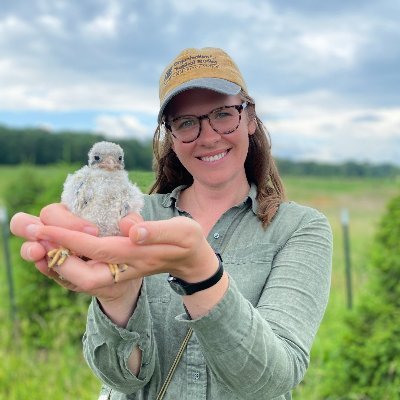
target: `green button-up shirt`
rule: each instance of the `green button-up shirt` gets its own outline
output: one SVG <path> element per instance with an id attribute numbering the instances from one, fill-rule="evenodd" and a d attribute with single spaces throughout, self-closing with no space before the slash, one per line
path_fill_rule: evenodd
<path id="1" fill-rule="evenodd" d="M 229 275 L 229 287 L 224 297 L 207 315 L 191 321 L 185 312 L 181 297 L 171 290 L 164 274 L 146 277 L 134 312 L 125 328 L 118 327 L 104 315 L 95 298 L 89 309 L 87 327 L 83 340 L 85 357 L 93 371 L 104 383 L 100 398 L 123 399 L 155 399 L 189 327 L 194 331 L 163 400 L 182 400 L 291 399 L 291 391 L 302 379 L 308 366 L 311 346 L 327 304 L 330 285 L 332 242 L 331 230 L 326 218 L 319 211 L 290 202 L 283 203 L 268 228 L 264 229 L 257 215 L 256 187 L 252 185 L 247 199 L 223 214 L 206 238 L 214 250 L 222 255 L 224 268 Z M 144 220 L 162 220 L 181 215 L 191 217 L 177 207 L 182 186 L 170 193 L 146 196 L 143 214 Z M 142 351 L 142 364 L 138 376 L 134 376 L 127 367 L 127 360 L 133 347 L 138 345 Z"/>

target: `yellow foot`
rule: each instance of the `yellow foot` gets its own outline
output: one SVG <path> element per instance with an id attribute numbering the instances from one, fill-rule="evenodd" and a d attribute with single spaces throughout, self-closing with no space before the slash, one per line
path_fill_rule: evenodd
<path id="1" fill-rule="evenodd" d="M 57 249 L 53 249 L 48 252 L 47 255 L 49 257 L 48 268 L 50 269 L 55 267 L 56 266 L 60 266 L 65 262 L 66 258 L 70 255 L 70 251 L 67 249 L 63 248 L 59 248 Z"/>
<path id="2" fill-rule="evenodd" d="M 120 273 L 121 273 L 127 270 L 128 266 L 125 264 L 111 264 L 110 262 L 109 267 L 110 271 L 114 279 L 114 281 L 116 284 L 119 280 Z"/>

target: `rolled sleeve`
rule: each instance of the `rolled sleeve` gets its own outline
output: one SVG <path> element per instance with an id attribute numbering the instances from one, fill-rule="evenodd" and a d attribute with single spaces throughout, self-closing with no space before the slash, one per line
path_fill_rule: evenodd
<path id="1" fill-rule="evenodd" d="M 181 315 L 176 318 L 192 327 L 203 349 L 203 353 L 212 372 L 235 393 L 239 393 L 245 398 L 260 399 L 269 398 L 282 392 L 282 388 L 276 386 L 276 373 L 288 378 L 288 355 L 286 349 L 267 323 L 247 300 L 240 293 L 235 282 L 231 278 L 229 287 L 224 297 L 208 314 L 196 320 L 190 321 L 185 315 Z"/>
<path id="2" fill-rule="evenodd" d="M 240 283 L 230 277 L 229 288 L 219 303 L 207 315 L 192 321 L 185 315 L 179 315 L 177 319 L 193 328 L 195 334 L 201 345 L 204 356 L 210 369 L 219 380 L 227 385 L 232 392 L 241 394 L 242 398 L 251 399 L 270 399 L 286 393 L 295 387 L 303 378 L 308 366 L 311 346 L 325 309 L 329 295 L 332 242 L 331 230 L 326 218 L 318 213 L 309 211 L 292 232 L 275 245 L 276 251 L 272 259 L 271 269 L 261 294 L 256 304 L 252 304 L 242 294 L 238 287 Z"/>
<path id="3" fill-rule="evenodd" d="M 223 353 L 236 347 L 238 343 L 241 343 L 248 334 L 252 323 L 252 319 L 238 320 L 238 316 L 243 313 L 247 314 L 250 310 L 251 306 L 237 291 L 235 282 L 230 277 L 229 286 L 225 294 L 219 303 L 208 313 L 204 316 L 196 320 L 192 320 L 185 314 L 181 314 L 175 318 L 179 321 L 184 322 L 195 330 L 197 336 L 200 341 L 204 341 L 208 347 L 212 347 L 215 353 Z M 221 328 L 228 327 L 235 326 L 235 329 L 228 329 L 229 338 L 225 336 L 225 332 L 221 336 Z"/>
<path id="4" fill-rule="evenodd" d="M 155 366 L 155 356 L 156 352 L 154 339 L 152 333 L 150 312 L 146 296 L 145 284 L 143 286 L 135 311 L 129 320 L 126 328 L 119 327 L 110 320 L 102 311 L 96 298 L 93 299 L 88 311 L 87 327 L 83 340 L 84 356 L 90 367 L 103 383 L 124 393 L 132 393 L 143 387 L 151 379 Z M 135 345 L 139 346 L 142 351 L 141 367 L 138 376 L 133 375 L 128 366 L 128 360 Z"/>

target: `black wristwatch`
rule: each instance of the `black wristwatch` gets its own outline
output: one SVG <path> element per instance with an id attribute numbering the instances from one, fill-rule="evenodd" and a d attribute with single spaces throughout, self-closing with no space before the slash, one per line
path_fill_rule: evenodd
<path id="1" fill-rule="evenodd" d="M 191 295 L 195 293 L 206 289 L 211 287 L 217 283 L 221 278 L 223 274 L 223 266 L 222 259 L 219 253 L 215 253 L 217 256 L 219 261 L 219 265 L 216 273 L 209 278 L 203 281 L 195 283 L 190 283 L 183 280 L 175 277 L 169 274 L 167 279 L 171 287 L 174 291 L 180 295 Z"/>

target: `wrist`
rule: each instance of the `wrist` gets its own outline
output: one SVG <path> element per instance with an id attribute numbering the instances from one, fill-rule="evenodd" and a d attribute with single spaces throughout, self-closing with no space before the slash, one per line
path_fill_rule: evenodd
<path id="1" fill-rule="evenodd" d="M 117 325 L 121 327 L 125 327 L 136 308 L 137 303 L 140 293 L 143 279 L 132 280 L 132 286 L 124 288 L 123 295 L 116 297 L 96 297 L 100 307 L 105 315 L 113 322 Z"/>
<path id="2" fill-rule="evenodd" d="M 219 260 L 214 251 L 205 240 L 205 245 L 202 249 L 199 245 L 199 247 L 195 253 L 190 259 L 191 260 L 185 262 L 185 264 L 175 270 L 168 271 L 171 275 L 175 277 L 183 280 L 190 283 L 197 283 L 209 278 L 211 276 L 217 271 L 219 264 Z"/>
<path id="3" fill-rule="evenodd" d="M 181 295 L 191 295 L 200 291 L 208 289 L 217 284 L 221 279 L 224 273 L 222 259 L 219 253 L 215 253 L 218 263 L 217 267 L 212 274 L 207 276 L 207 278 L 195 281 L 192 276 L 190 281 L 179 278 L 169 274 L 168 278 L 168 282 L 173 290 L 177 293 Z"/>

